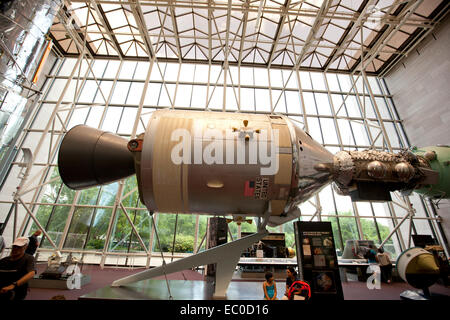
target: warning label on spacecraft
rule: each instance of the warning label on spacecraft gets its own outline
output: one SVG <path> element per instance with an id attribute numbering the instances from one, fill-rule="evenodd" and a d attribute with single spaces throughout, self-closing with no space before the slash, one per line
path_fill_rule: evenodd
<path id="1" fill-rule="evenodd" d="M 263 199 L 263 200 L 267 199 L 269 184 L 269 178 L 257 177 L 259 178 L 256 178 L 255 182 L 254 199 Z"/>

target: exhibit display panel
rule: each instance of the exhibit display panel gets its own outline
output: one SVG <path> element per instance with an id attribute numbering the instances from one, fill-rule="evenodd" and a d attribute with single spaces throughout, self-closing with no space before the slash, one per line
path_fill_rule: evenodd
<path id="1" fill-rule="evenodd" d="M 297 258 L 299 269 L 299 275 L 300 279 L 310 284 L 311 288 L 311 299 L 318 300 L 343 300 L 344 298 L 337 257 L 335 249 L 332 227 L 330 222 L 303 222 L 300 221 L 293 223 L 296 230 L 296 238 Z"/>

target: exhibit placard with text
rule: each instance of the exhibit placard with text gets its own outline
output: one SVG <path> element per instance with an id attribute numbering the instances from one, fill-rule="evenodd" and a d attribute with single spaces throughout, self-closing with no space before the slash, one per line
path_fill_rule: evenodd
<path id="1" fill-rule="evenodd" d="M 343 293 L 334 241 L 331 222 L 308 222 L 296 221 L 294 223 L 296 247 L 300 279 L 307 282 L 311 288 L 311 300 L 328 299 L 336 299 L 343 300 Z"/>

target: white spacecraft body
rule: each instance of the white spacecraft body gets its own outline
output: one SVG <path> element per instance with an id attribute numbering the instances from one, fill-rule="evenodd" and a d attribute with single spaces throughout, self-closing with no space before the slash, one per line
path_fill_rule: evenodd
<path id="1" fill-rule="evenodd" d="M 145 134 L 137 139 L 143 139 L 141 151 L 131 148 L 135 157 L 137 165 L 137 177 L 142 201 L 150 211 L 161 212 L 206 214 L 242 216 L 263 216 L 270 209 L 269 226 L 275 226 L 298 217 L 297 205 L 310 197 L 331 181 L 331 172 L 315 171 L 314 166 L 321 163 L 333 163 L 333 155 L 299 128 L 287 117 L 277 115 L 212 112 L 193 112 L 162 110 L 154 113 L 149 121 Z"/>
<path id="2" fill-rule="evenodd" d="M 439 170 L 433 169 L 433 161 L 450 161 L 435 152 L 429 157 L 418 155 L 406 150 L 398 154 L 370 150 L 360 151 L 342 151 L 333 156 L 328 150 L 314 140 L 287 117 L 280 115 L 177 110 L 165 109 L 153 112 L 144 133 L 129 141 L 119 136 L 83 125 L 77 126 L 67 132 L 61 144 L 58 159 L 59 172 L 64 184 L 73 189 L 80 189 L 108 183 L 136 174 L 140 198 L 150 212 L 233 216 L 236 221 L 242 221 L 250 217 L 257 217 L 258 232 L 253 235 L 216 247 L 186 258 L 115 281 L 112 286 L 121 286 L 137 281 L 206 264 L 217 263 L 215 296 L 224 296 L 242 251 L 268 234 L 265 226 L 276 226 L 300 217 L 299 205 L 333 181 L 340 194 L 350 195 L 354 201 L 374 200 L 379 201 L 390 200 L 390 191 L 401 190 L 405 192 L 434 185 L 446 190 L 439 183 Z"/>
<path id="3" fill-rule="evenodd" d="M 324 163 L 333 164 L 333 155 L 285 116 L 277 115 L 167 110 L 160 110 L 153 113 L 147 125 L 146 132 L 129 141 L 115 135 L 82 125 L 74 127 L 66 134 L 60 148 L 58 163 L 61 177 L 64 183 L 73 189 L 82 189 L 96 185 L 109 183 L 136 173 L 140 198 L 150 212 L 219 215 L 233 216 L 238 222 L 250 217 L 258 217 L 258 233 L 171 263 L 114 282 L 112 286 L 119 286 L 164 274 L 211 263 L 217 263 L 217 273 L 215 287 L 215 296 L 225 296 L 227 288 L 242 251 L 267 235 L 266 225 L 277 226 L 300 216 L 298 205 L 332 181 L 332 172 L 314 168 Z"/>

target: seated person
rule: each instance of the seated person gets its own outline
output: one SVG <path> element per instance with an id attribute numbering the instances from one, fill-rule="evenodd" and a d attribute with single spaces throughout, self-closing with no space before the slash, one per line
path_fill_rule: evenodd
<path id="1" fill-rule="evenodd" d="M 0 300 L 24 300 L 27 294 L 28 285 L 28 281 L 33 278 L 36 272 L 35 269 L 35 264 L 34 257 L 25 253 L 29 240 L 27 237 L 20 237 L 14 241 L 10 256 L 4 258 L 0 260 Z"/>
<path id="2" fill-rule="evenodd" d="M 289 267 L 286 272 L 287 272 L 286 285 L 286 289 L 283 297 L 282 300 L 287 300 L 288 298 L 288 296 L 289 290 L 292 284 L 293 283 L 298 280 L 299 280 L 297 274 L 297 273 L 293 267 Z"/>
<path id="3" fill-rule="evenodd" d="M 276 284 L 274 280 L 273 274 L 270 272 L 266 272 L 265 276 L 266 280 L 263 284 L 264 298 L 266 300 L 276 300 L 277 298 L 277 293 Z"/>

